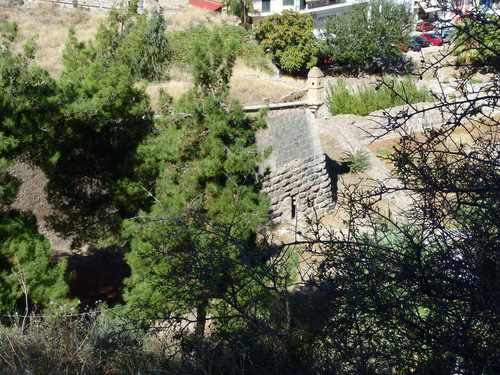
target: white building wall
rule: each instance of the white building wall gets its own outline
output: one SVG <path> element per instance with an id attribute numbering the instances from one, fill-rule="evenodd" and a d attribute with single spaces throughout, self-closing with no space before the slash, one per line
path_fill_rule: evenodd
<path id="1" fill-rule="evenodd" d="M 328 17 L 335 14 L 345 11 L 353 4 L 360 0 L 255 0 L 253 4 L 254 13 L 249 14 L 252 18 L 257 19 L 274 14 L 280 13 L 284 10 L 294 10 L 303 13 L 310 13 L 315 20 Z"/>

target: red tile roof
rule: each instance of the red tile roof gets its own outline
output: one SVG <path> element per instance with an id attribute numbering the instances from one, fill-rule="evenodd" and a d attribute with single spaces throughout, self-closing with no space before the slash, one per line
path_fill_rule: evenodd
<path id="1" fill-rule="evenodd" d="M 194 6 L 210 10 L 211 11 L 215 11 L 221 9 L 222 5 L 222 0 L 189 0 L 189 3 Z"/>

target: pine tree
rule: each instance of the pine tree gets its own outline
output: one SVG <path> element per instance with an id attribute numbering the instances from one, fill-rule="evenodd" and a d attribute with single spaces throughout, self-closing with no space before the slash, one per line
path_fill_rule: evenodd
<path id="1" fill-rule="evenodd" d="M 149 81 L 160 80 L 168 78 L 168 70 L 170 63 L 170 53 L 168 41 L 166 34 L 166 23 L 161 7 L 160 10 L 154 10 L 148 21 L 143 34 L 142 41 L 138 47 L 140 48 L 134 55 L 132 65 L 135 78 L 145 79 Z"/>
<path id="2" fill-rule="evenodd" d="M 31 313 L 34 309 L 50 311 L 56 308 L 55 312 L 61 312 L 61 307 L 66 306 L 67 310 L 75 306 L 75 302 L 68 300 L 69 287 L 65 279 L 67 264 L 66 260 L 62 259 L 56 262 L 53 259 L 53 252 L 50 246 L 48 239 L 37 233 L 33 223 L 18 212 L 2 210 L 0 221 L 0 314 L 20 314 Z M 8 319 L 2 319 L 3 323 L 8 324 L 12 322 Z"/>
<path id="3" fill-rule="evenodd" d="M 268 207 L 268 199 L 259 191 L 258 168 L 260 155 L 256 147 L 255 132 L 264 125 L 264 121 L 247 116 L 238 104 L 226 102 L 228 83 L 235 56 L 230 43 L 224 43 L 217 32 L 213 32 L 209 45 L 195 49 L 196 58 L 193 68 L 195 87 L 171 106 L 169 114 L 157 121 L 157 137 L 141 151 L 146 161 L 157 168 L 158 177 L 151 193 L 155 201 L 152 210 L 142 215 L 142 229 L 130 222 L 132 234 L 131 251 L 127 256 L 133 275 L 128 281 L 127 301 L 133 313 L 150 318 L 178 318 L 192 309 L 196 310 L 197 334 L 203 336 L 206 316 L 227 305 L 231 293 L 249 280 L 250 265 L 265 264 L 265 254 L 258 255 L 254 231 L 264 220 Z"/>
<path id="4" fill-rule="evenodd" d="M 133 43 L 122 37 L 118 21 L 110 17 L 109 25 L 101 25 L 96 38 L 86 43 L 77 41 L 74 30 L 70 30 L 69 40 L 63 54 L 64 69 L 58 79 L 51 78 L 48 73 L 33 63 L 36 46 L 33 41 L 26 45 L 24 54 L 13 55 L 8 50 L 2 51 L 0 85 L 3 89 L 0 95 L 2 110 L 1 131 L 3 136 L 0 151 L 4 159 L 4 164 L 16 157 L 41 168 L 49 179 L 47 190 L 49 199 L 56 211 L 50 219 L 51 224 L 59 233 L 74 237 L 76 246 L 80 241 L 101 239 L 116 232 L 122 219 L 131 215 L 145 204 L 135 171 L 139 164 L 136 151 L 139 144 L 151 133 L 153 121 L 151 111 L 143 89 L 137 85 L 129 64 L 135 52 Z"/>
<path id="5" fill-rule="evenodd" d="M 12 165 L 15 158 L 22 158 L 29 149 L 34 156 L 40 154 L 31 147 L 35 144 L 39 146 L 44 144 L 43 138 L 47 129 L 49 112 L 54 109 L 50 98 L 55 91 L 55 83 L 43 69 L 33 64 L 34 43 L 31 39 L 24 47 L 24 53 L 12 54 L 9 43 L 4 44 L 6 48 L 0 51 L 0 314 L 25 313 L 35 307 L 39 309 L 50 307 L 51 303 L 62 304 L 71 304 L 66 298 L 69 288 L 64 278 L 66 267 L 66 261 L 54 262 L 49 241 L 37 232 L 35 222 L 29 218 L 10 208 L 10 204 L 16 199 L 20 183 L 8 173 L 8 167 Z M 2 319 L 2 322 L 8 324 L 9 320 Z"/>

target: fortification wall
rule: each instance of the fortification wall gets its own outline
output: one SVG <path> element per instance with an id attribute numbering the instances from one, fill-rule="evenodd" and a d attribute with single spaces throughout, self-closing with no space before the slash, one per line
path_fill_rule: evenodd
<path id="1" fill-rule="evenodd" d="M 264 182 L 263 189 L 269 196 L 271 200 L 270 220 L 273 225 L 286 221 L 295 221 L 311 217 L 316 214 L 321 214 L 333 207 L 334 201 L 331 178 L 328 173 L 327 158 L 321 148 L 314 117 L 306 107 L 270 111 L 267 118 L 268 128 L 258 135 L 259 145 L 262 149 L 270 145 L 272 149 L 271 156 L 265 161 L 264 165 L 270 167 L 271 172 L 268 179 Z"/>

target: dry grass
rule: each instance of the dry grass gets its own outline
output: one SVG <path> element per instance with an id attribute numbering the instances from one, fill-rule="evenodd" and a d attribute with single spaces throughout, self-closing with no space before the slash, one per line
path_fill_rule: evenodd
<path id="1" fill-rule="evenodd" d="M 170 81 L 158 82 L 151 83 L 146 87 L 146 92 L 149 96 L 151 100 L 151 106 L 154 112 L 158 114 L 160 109 L 159 102 L 159 90 L 162 89 L 173 97 L 174 100 L 178 99 L 180 96 L 191 88 L 193 84 L 193 81 L 190 73 L 177 67 L 173 67 L 170 71 Z"/>
<path id="2" fill-rule="evenodd" d="M 62 66 L 62 52 L 68 37 L 68 30 L 71 25 L 75 26 L 76 34 L 80 40 L 87 40 L 93 37 L 97 30 L 99 25 L 106 19 L 106 15 L 100 14 L 91 14 L 80 9 L 69 11 L 61 10 L 56 4 L 40 4 L 33 8 L 0 8 L 1 13 L 9 20 L 18 22 L 19 26 L 18 37 L 18 42 L 15 47 L 15 50 L 20 50 L 22 44 L 29 38 L 38 34 L 37 41 L 39 49 L 36 55 L 37 63 L 49 72 L 52 76 L 57 76 Z"/>
<path id="3" fill-rule="evenodd" d="M 62 52 L 67 41 L 69 26 L 74 26 L 78 40 L 85 41 L 91 39 L 96 33 L 100 24 L 106 21 L 108 14 L 98 13 L 93 13 L 80 9 L 63 9 L 54 4 L 40 4 L 32 8 L 10 8 L 0 7 L 0 13 L 2 17 L 19 23 L 18 42 L 13 48 L 20 52 L 22 43 L 34 35 L 38 35 L 37 42 L 39 48 L 36 55 L 37 63 L 55 77 L 59 74 L 62 67 Z M 230 97 L 239 100 L 242 105 L 257 105 L 278 101 L 283 97 L 295 90 L 305 85 L 305 80 L 284 76 L 278 77 L 276 71 L 259 71 L 238 60 L 234 68 L 234 73 L 230 85 Z M 169 30 L 181 30 L 192 27 L 204 22 L 219 23 L 225 21 L 237 23 L 238 20 L 202 9 L 190 6 L 164 12 Z M 159 109 L 158 102 L 158 89 L 162 88 L 170 94 L 174 99 L 178 98 L 192 86 L 192 78 L 189 73 L 177 67 L 172 67 L 170 74 L 171 80 L 167 82 L 158 82 L 150 84 L 147 91 L 151 98 L 152 106 L 155 112 Z"/>
<path id="4" fill-rule="evenodd" d="M 172 31 L 183 30 L 194 27 L 202 23 L 208 22 L 217 24 L 225 20 L 231 23 L 239 22 L 238 20 L 232 17 L 223 16 L 219 13 L 213 12 L 192 6 L 188 6 L 175 10 L 165 11 L 165 18 L 167 22 L 167 29 Z"/>
<path id="5" fill-rule="evenodd" d="M 295 88 L 286 83 L 278 82 L 272 82 L 268 80 L 264 80 L 255 76 L 233 76 L 230 82 L 230 97 L 239 101 L 244 106 L 258 105 L 276 102 L 279 102 L 281 98 L 291 93 Z"/>
<path id="6" fill-rule="evenodd" d="M 277 71 L 266 71 L 258 70 L 247 65 L 242 60 L 238 59 L 234 68 L 232 77 L 230 83 L 230 98 L 238 100 L 243 106 L 260 105 L 268 103 L 279 102 L 281 98 L 300 88 L 305 87 L 306 83 L 304 79 L 296 78 L 288 76 L 282 76 L 278 77 Z"/>

